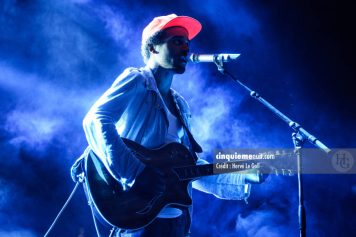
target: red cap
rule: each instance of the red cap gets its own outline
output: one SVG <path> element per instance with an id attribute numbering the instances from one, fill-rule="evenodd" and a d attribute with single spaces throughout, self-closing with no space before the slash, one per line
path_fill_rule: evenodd
<path id="1" fill-rule="evenodd" d="M 178 16 L 175 14 L 169 14 L 171 15 L 155 17 L 145 28 L 143 31 L 142 36 L 142 43 L 146 42 L 146 40 L 152 36 L 157 32 L 164 29 L 177 26 L 185 28 L 188 32 L 188 39 L 190 40 L 194 38 L 200 31 L 202 27 L 201 23 L 197 20 L 191 17 L 187 16 Z"/>

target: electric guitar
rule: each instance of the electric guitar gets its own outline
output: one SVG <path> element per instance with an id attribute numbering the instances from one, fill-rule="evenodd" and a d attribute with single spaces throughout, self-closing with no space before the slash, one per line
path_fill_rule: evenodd
<path id="1" fill-rule="evenodd" d="M 150 187 L 146 187 L 145 190 L 136 188 L 134 184 L 129 190 L 124 190 L 123 186 L 115 179 L 111 175 L 98 157 L 91 151 L 85 159 L 85 184 L 87 188 L 88 194 L 97 211 L 104 220 L 111 225 L 123 229 L 138 229 L 144 227 L 152 222 L 163 208 L 169 205 L 185 207 L 192 205 L 192 200 L 188 192 L 188 186 L 190 182 L 200 177 L 217 174 L 215 164 L 196 165 L 195 160 L 190 152 L 184 145 L 177 143 L 171 143 L 163 146 L 157 149 L 148 149 L 137 143 L 127 139 L 122 138 L 124 142 L 142 162 L 149 166 L 152 166 L 160 170 L 164 176 L 165 183 L 163 192 L 154 190 Z M 240 167 L 240 171 L 245 170 Z M 239 171 L 235 169 L 234 172 Z M 226 172 L 232 172 L 231 170 Z"/>

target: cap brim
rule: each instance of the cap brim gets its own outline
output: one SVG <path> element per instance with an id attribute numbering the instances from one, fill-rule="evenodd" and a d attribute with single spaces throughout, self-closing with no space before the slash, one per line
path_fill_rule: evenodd
<path id="1" fill-rule="evenodd" d="M 190 40 L 192 39 L 201 31 L 202 27 L 201 23 L 197 20 L 191 17 L 185 16 L 177 16 L 177 17 L 166 23 L 161 29 L 162 30 L 171 27 L 179 26 L 185 28 L 188 32 L 188 39 Z"/>

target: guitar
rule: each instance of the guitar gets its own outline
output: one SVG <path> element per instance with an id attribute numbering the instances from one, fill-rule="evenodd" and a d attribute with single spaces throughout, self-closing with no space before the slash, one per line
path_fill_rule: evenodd
<path id="1" fill-rule="evenodd" d="M 192 200 L 188 192 L 188 186 L 190 182 L 200 177 L 217 174 L 213 164 L 199 165 L 195 165 L 195 160 L 190 152 L 184 145 L 177 143 L 171 143 L 163 146 L 157 149 L 148 149 L 137 143 L 127 139 L 122 138 L 124 142 L 144 164 L 156 167 L 163 173 L 165 181 L 164 191 L 159 191 L 151 190 L 151 186 L 146 188 L 150 190 L 140 190 L 135 188 L 135 184 L 128 190 L 124 190 L 122 185 L 115 179 L 110 174 L 99 158 L 91 151 L 85 159 L 85 184 L 89 195 L 97 211 L 104 220 L 111 225 L 123 229 L 138 229 L 144 227 L 152 222 L 163 208 L 169 205 L 185 207 L 192 205 Z"/>

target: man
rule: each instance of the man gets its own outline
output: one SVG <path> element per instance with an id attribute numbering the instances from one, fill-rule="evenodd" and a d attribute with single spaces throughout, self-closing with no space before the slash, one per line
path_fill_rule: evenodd
<path id="1" fill-rule="evenodd" d="M 150 189 L 161 189 L 164 182 L 164 177 L 158 170 L 147 166 L 137 158 L 125 144 L 120 137 L 124 137 L 134 141 L 148 148 L 156 148 L 171 142 L 178 142 L 186 146 L 197 159 L 197 164 L 204 164 L 208 162 L 197 158 L 196 154 L 203 151 L 190 132 L 190 112 L 186 101 L 176 92 L 171 87 L 174 74 L 181 74 L 185 72 L 190 41 L 201 31 L 201 25 L 196 19 L 189 17 L 172 14 L 154 18 L 143 31 L 142 38 L 142 53 L 146 66 L 142 68 L 128 68 L 119 76 L 113 84 L 93 106 L 86 116 L 83 123 L 86 136 L 91 150 L 98 156 L 109 172 L 127 190 L 134 186 Z M 117 236 L 188 236 L 190 223 L 190 208 L 165 207 L 153 222 L 144 228 L 135 231 L 125 230 L 117 230 Z M 208 176 L 195 181 L 189 186 L 204 192 L 210 193 L 220 198 L 229 199 L 246 199 L 249 195 L 249 189 L 245 183 L 246 175 L 238 174 L 223 174 L 214 176 Z"/>

